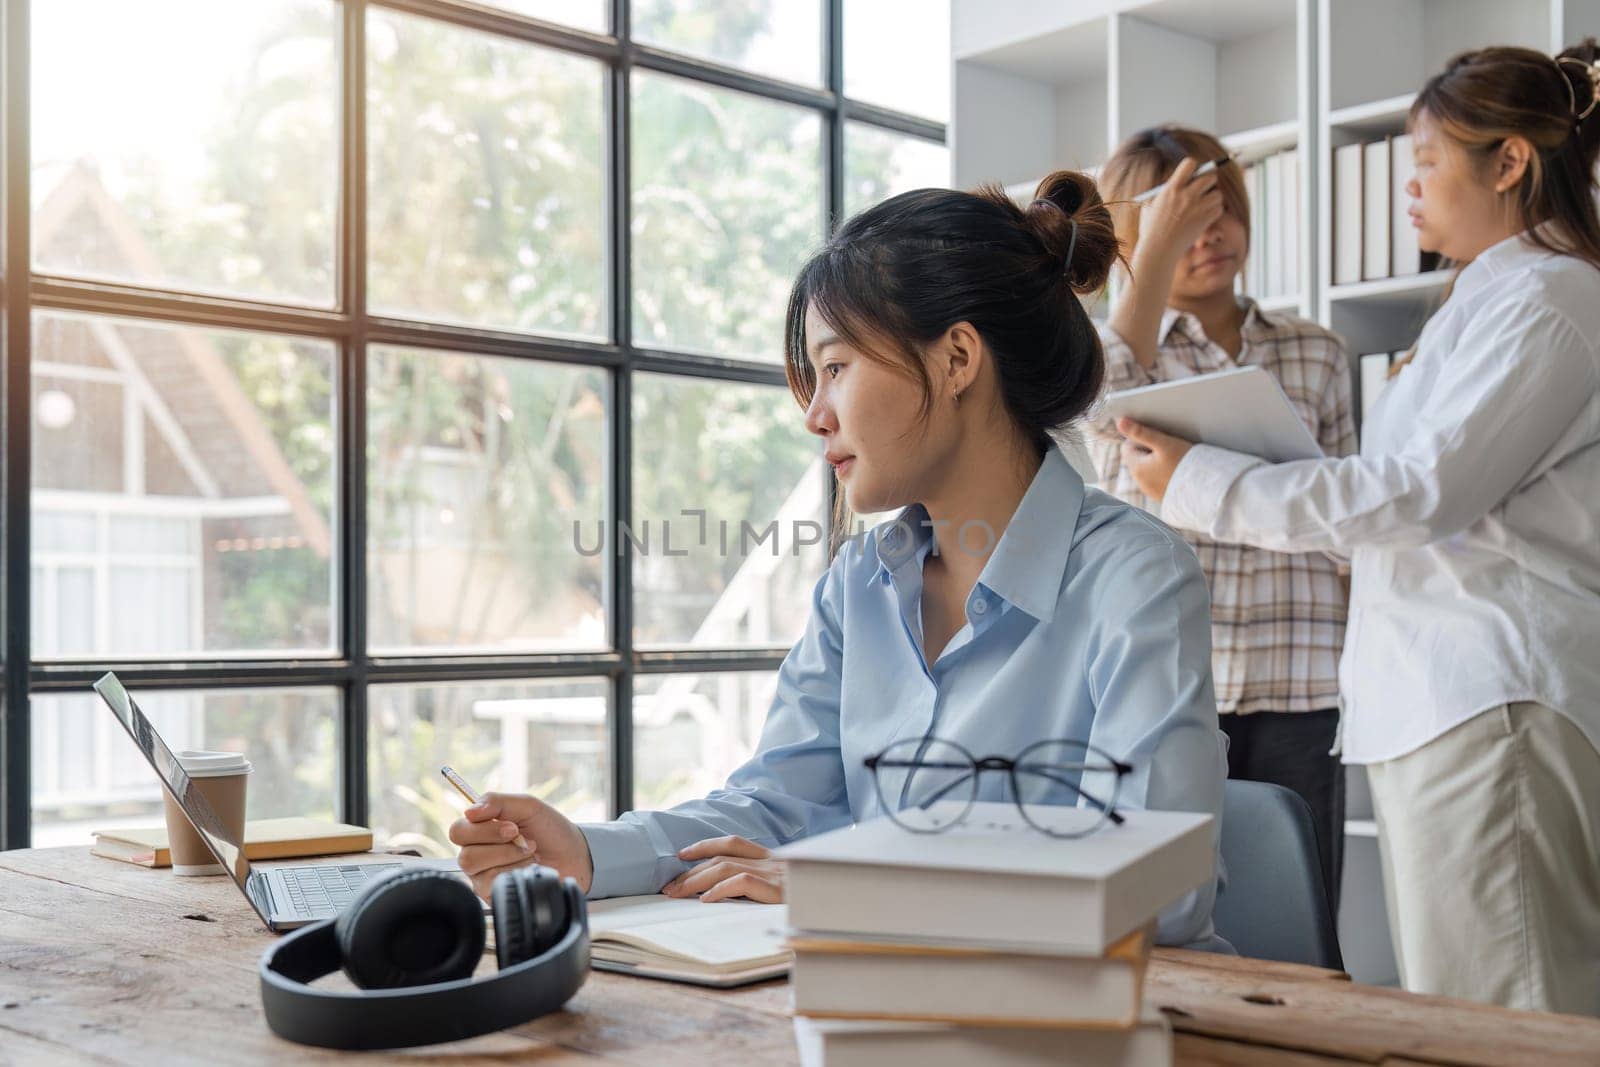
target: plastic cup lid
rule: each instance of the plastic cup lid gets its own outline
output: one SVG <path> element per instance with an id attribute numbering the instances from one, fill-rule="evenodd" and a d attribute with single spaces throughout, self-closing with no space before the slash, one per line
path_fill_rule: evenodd
<path id="1" fill-rule="evenodd" d="M 251 771 L 251 765 L 243 754 L 211 751 L 183 750 L 176 754 L 180 764 L 190 777 L 208 777 L 247 773 Z"/>

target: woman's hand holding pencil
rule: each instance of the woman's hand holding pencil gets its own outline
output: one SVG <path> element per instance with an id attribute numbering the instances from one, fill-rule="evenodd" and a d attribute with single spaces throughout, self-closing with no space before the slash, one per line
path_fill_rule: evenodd
<path id="1" fill-rule="evenodd" d="M 554 808 L 530 796 L 489 792 L 482 795 L 449 829 L 450 840 L 462 848 L 457 859 L 462 870 L 472 882 L 475 891 L 487 901 L 494 878 L 504 871 L 538 862 L 574 879 L 586 893 L 593 882 L 593 869 L 586 838 L 578 827 Z"/>

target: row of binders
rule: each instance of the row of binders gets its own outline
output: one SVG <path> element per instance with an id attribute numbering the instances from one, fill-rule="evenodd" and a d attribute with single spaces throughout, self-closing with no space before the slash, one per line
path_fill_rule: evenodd
<path id="1" fill-rule="evenodd" d="M 797 843 L 780 852 L 785 861 L 796 1036 L 804 1067 L 931 1067 L 999 1063 L 1020 1067 L 1164 1067 L 1173 1061 L 1171 1024 L 1142 994 L 1157 913 L 1214 876 L 1213 826 L 1210 816 L 1169 812 L 1125 812 L 1126 823 L 1079 839 L 1056 839 L 1026 826 L 1014 804 L 977 803 L 963 822 L 939 834 L 913 833 L 882 817 Z M 1049 813 L 1063 828 L 1092 815 L 1084 809 L 1060 808 Z M 929 825 L 949 818 L 934 804 Z"/>
<path id="2" fill-rule="evenodd" d="M 1244 291 L 1260 300 L 1298 294 L 1299 235 L 1300 231 L 1299 152 L 1291 147 L 1241 167 L 1250 206 L 1251 251 L 1246 264 L 1243 281 Z"/>
<path id="3" fill-rule="evenodd" d="M 1412 137 L 1407 133 L 1368 143 L 1349 144 L 1333 151 L 1333 281 L 1334 285 L 1418 274 L 1438 267 L 1437 256 L 1420 251 L 1417 232 L 1409 217 L 1410 198 L 1404 187 L 1412 171 Z"/>

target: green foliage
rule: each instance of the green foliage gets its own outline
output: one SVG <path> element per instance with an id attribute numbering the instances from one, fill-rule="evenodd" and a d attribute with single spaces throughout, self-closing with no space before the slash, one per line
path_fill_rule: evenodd
<path id="1" fill-rule="evenodd" d="M 374 309 L 548 333 L 601 336 L 609 322 L 602 64 L 376 8 L 368 8 L 368 282 Z M 408 554 L 413 574 L 430 566 L 417 530 L 424 519 L 465 503 L 463 543 L 478 567 L 493 568 L 499 596 L 558 632 L 571 603 L 551 591 L 570 590 L 601 605 L 603 562 L 574 552 L 572 523 L 605 515 L 607 378 L 599 372 L 410 350 L 376 349 L 368 357 L 369 552 Z M 633 80 L 632 245 L 636 343 L 776 359 L 788 279 L 824 234 L 822 124 L 816 113 L 639 71 Z M 337 223 L 326 183 L 304 178 L 326 167 L 337 137 L 334 84 L 305 74 L 326 64 L 267 62 L 268 57 L 334 48 L 325 9 L 291 4 L 229 89 L 208 147 L 210 211 L 161 204 L 154 191 L 131 198 L 183 271 L 218 277 L 227 288 L 332 301 L 331 252 Z M 683 508 L 705 508 L 711 522 L 766 524 L 817 452 L 790 397 L 782 389 L 638 376 L 633 405 L 638 516 L 677 519 Z M 469 691 L 434 686 L 374 712 L 371 746 L 375 805 L 395 828 L 441 842 L 451 809 L 435 783 L 440 752 L 483 785 L 498 760 L 498 738 L 471 717 Z M 321 344 L 232 335 L 218 342 L 312 504 L 329 515 L 336 501 L 333 358 Z M 332 579 L 329 561 L 309 551 L 282 554 L 270 569 L 228 573 L 218 623 L 239 646 L 281 646 L 284 633 L 322 625 Z M 331 796 L 335 754 L 326 717 L 289 714 L 272 699 L 227 703 L 227 727 L 283 753 L 284 767 L 312 798 Z M 766 7 L 746 2 L 662 2 L 651 5 L 638 30 L 718 54 L 734 54 L 766 24 Z M 687 594 L 687 608 L 640 612 L 665 637 L 682 639 L 741 562 L 735 554 L 710 566 L 672 569 L 664 589 L 641 588 L 641 602 L 661 593 Z M 370 628 L 375 640 L 410 641 L 414 591 L 375 579 Z M 466 645 L 494 639 L 488 606 L 467 604 L 465 581 L 441 642 Z M 465 458 L 458 484 L 431 478 L 426 457 L 442 448 Z M 851 161 L 858 176 L 888 169 L 889 142 L 873 142 Z M 555 778 L 540 787 L 567 805 L 593 799 Z M 872 196 L 869 176 L 852 196 Z"/>
<path id="2" fill-rule="evenodd" d="M 555 333 L 598 336 L 605 328 L 604 119 L 602 96 L 605 69 L 596 62 L 372 8 L 368 13 L 369 281 L 373 305 L 406 313 Z"/>

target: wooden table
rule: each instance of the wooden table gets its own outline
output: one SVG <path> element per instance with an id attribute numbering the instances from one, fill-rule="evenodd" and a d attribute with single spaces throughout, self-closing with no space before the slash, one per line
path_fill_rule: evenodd
<path id="1" fill-rule="evenodd" d="M 331 1061 L 341 1055 L 294 1046 L 269 1034 L 261 1014 L 256 969 L 258 957 L 272 939 L 237 892 L 220 878 L 189 879 L 91 856 L 84 847 L 0 853 L 0 1063 L 238 1063 Z M 1159 949 L 1150 969 L 1147 994 L 1173 1021 L 1180 1064 L 1303 1067 L 1436 1064 L 1600 1064 L 1600 1020 L 1519 1012 L 1351 983 L 1345 975 L 1323 969 Z M 498 1035 L 395 1054 L 408 1060 L 472 1064 L 792 1065 L 797 1063 L 784 981 L 724 992 L 596 972 L 564 1011 Z"/>

